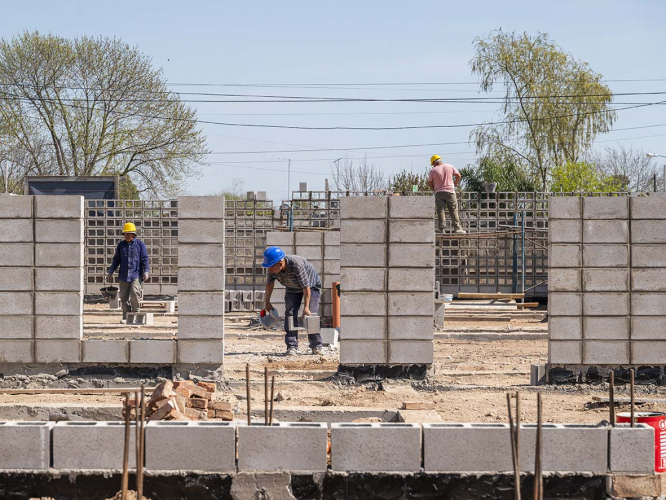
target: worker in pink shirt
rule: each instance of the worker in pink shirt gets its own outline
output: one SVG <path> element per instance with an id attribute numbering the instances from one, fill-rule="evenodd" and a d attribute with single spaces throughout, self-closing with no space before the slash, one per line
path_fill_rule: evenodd
<path id="1" fill-rule="evenodd" d="M 466 231 L 462 229 L 459 218 L 455 188 L 461 180 L 461 175 L 453 165 L 443 163 L 441 156 L 435 155 L 431 157 L 432 168 L 429 174 L 428 185 L 434 192 L 438 217 L 439 227 L 439 231 L 443 233 L 445 220 L 445 207 L 447 207 L 454 226 L 454 233 L 459 234 L 466 234 Z"/>

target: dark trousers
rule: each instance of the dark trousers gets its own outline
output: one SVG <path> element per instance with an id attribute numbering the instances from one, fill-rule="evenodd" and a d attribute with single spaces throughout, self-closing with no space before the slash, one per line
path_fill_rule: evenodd
<path id="1" fill-rule="evenodd" d="M 294 318 L 294 325 L 296 325 L 299 315 L 299 310 L 302 304 L 303 296 L 303 292 L 296 292 L 286 291 L 285 296 L 285 323 L 284 328 L 286 333 L 285 338 L 285 342 L 288 348 L 291 347 L 298 348 L 298 331 L 292 331 L 288 330 L 288 319 L 290 316 Z M 310 306 L 310 310 L 313 315 L 318 315 L 320 300 L 320 292 L 311 288 Z M 309 334 L 308 337 L 310 347 L 313 348 L 322 346 L 321 334 Z"/>

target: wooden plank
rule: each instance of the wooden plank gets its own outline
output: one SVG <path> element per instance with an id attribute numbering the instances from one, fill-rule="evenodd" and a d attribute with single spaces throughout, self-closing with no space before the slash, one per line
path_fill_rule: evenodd
<path id="1" fill-rule="evenodd" d="M 528 303 L 517 303 L 516 306 L 518 309 L 525 308 L 534 308 L 539 307 L 539 303 L 537 302 L 530 302 Z"/>
<path id="2" fill-rule="evenodd" d="M 635 404 L 647 404 L 651 403 L 658 404 L 666 404 L 666 399 L 658 398 L 635 398 Z M 631 400 L 629 397 L 617 397 L 617 395 L 614 399 L 615 404 L 629 404 Z M 605 397 L 593 396 L 593 401 L 604 404 L 609 404 L 609 398 Z"/>
<path id="3" fill-rule="evenodd" d="M 130 393 L 140 392 L 141 388 L 128 387 L 128 388 L 97 388 L 59 389 L 0 389 L 0 394 L 11 394 L 15 395 L 26 394 L 85 394 L 83 395 Z M 145 390 L 146 393 L 152 393 L 153 389 L 146 387 Z"/>
<path id="4" fill-rule="evenodd" d="M 477 293 L 459 292 L 457 296 L 458 299 L 524 299 L 524 294 L 520 293 L 513 294 L 495 293 Z"/>
<path id="5" fill-rule="evenodd" d="M 435 404 L 432 402 L 403 402 L 402 407 L 403 410 L 430 410 L 435 408 Z"/>
<path id="6" fill-rule="evenodd" d="M 445 317 L 445 323 L 456 322 L 471 322 L 476 321 L 499 322 L 504 322 L 508 323 L 511 321 L 511 317 L 505 316 L 501 316 L 485 315 L 481 316 L 461 315 L 450 315 L 446 314 Z"/>

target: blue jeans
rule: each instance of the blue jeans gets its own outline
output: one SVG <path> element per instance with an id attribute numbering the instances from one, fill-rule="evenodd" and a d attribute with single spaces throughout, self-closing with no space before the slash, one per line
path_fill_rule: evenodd
<path id="1" fill-rule="evenodd" d="M 299 315 L 299 311 L 303 298 L 303 292 L 296 292 L 286 291 L 285 296 L 285 342 L 288 348 L 292 347 L 297 349 L 298 345 L 298 331 L 292 331 L 288 330 L 288 319 L 290 316 L 294 318 L 294 323 L 296 326 Z M 313 315 L 318 315 L 320 300 L 320 292 L 311 288 L 310 306 L 310 310 Z M 322 347 L 322 340 L 320 334 L 309 334 L 308 337 L 310 348 Z"/>

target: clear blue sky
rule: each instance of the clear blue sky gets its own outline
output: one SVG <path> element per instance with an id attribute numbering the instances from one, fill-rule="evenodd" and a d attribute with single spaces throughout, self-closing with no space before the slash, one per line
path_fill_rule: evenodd
<path id="1" fill-rule="evenodd" d="M 572 0 L 555 2 L 478 0 L 467 2 L 419 1 L 388 1 L 380 2 L 339 0 L 329 3 L 306 1 L 203 2 L 118 0 L 114 2 L 5 0 L 0 17 L 0 37 L 11 37 L 24 30 L 47 32 L 63 36 L 88 35 L 115 36 L 149 54 L 171 83 L 260 84 L 453 82 L 460 85 L 433 87 L 410 85 L 389 89 L 379 86 L 336 88 L 172 87 L 180 91 L 204 91 L 243 94 L 404 98 L 477 95 L 477 86 L 462 84 L 475 81 L 467 64 L 474 54 L 472 40 L 495 29 L 548 33 L 554 41 L 608 79 L 666 79 L 664 67 L 666 1 Z M 197 104 L 200 120 L 315 126 L 388 126 L 473 123 L 491 119 L 498 105 L 423 103 L 339 103 L 305 104 L 230 103 L 224 104 Z M 278 130 L 210 125 L 203 125 L 210 150 L 221 153 L 331 148 L 344 148 L 467 141 L 471 128 L 386 131 L 324 131 Z M 299 181 L 308 181 L 310 189 L 323 189 L 325 177 L 330 177 L 331 161 L 346 155 L 344 151 L 214 154 L 207 161 L 228 163 L 205 166 L 200 179 L 190 179 L 188 191 L 199 195 L 224 190 L 236 178 L 242 180 L 246 190 L 265 190 L 273 200 L 287 195 L 286 162 L 280 158 L 292 158 L 292 190 Z M 472 146 L 456 145 L 348 152 L 357 157 L 366 155 L 389 175 L 402 169 L 424 170 L 432 153 L 459 167 L 476 160 Z M 666 126 L 634 130 L 618 130 L 599 138 L 599 146 L 622 144 L 666 154 Z M 619 112 L 616 129 L 666 123 L 663 105 Z M 665 82 L 610 82 L 614 92 L 666 92 Z"/>

